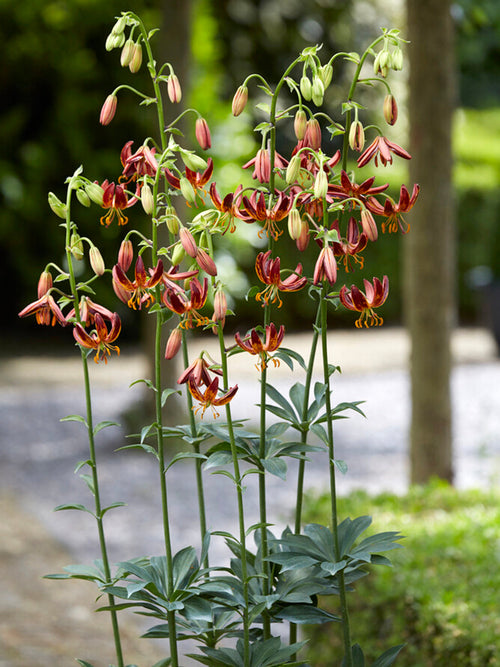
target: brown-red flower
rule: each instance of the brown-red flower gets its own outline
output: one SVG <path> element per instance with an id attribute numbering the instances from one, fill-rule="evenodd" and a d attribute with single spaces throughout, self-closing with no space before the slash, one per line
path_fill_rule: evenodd
<path id="1" fill-rule="evenodd" d="M 388 296 L 389 286 L 388 276 L 384 276 L 382 282 L 376 277 L 373 280 L 373 284 L 368 280 L 364 278 L 364 293 L 353 284 L 350 290 L 344 285 L 341 289 L 339 295 L 341 303 L 347 308 L 361 313 L 360 317 L 356 320 L 355 325 L 359 328 L 364 325 L 366 327 L 374 325 L 379 326 L 383 324 L 383 319 L 375 313 L 373 309 L 382 305 Z"/>
<path id="2" fill-rule="evenodd" d="M 119 264 L 115 265 L 112 270 L 114 290 L 118 297 L 130 307 L 134 309 L 140 309 L 144 303 L 148 307 L 154 299 L 154 297 L 149 290 L 154 287 L 162 280 L 163 274 L 163 265 L 160 259 L 155 268 L 151 271 L 151 275 L 148 275 L 141 256 L 139 255 L 135 265 L 135 278 L 132 282 L 127 276 Z"/>
<path id="3" fill-rule="evenodd" d="M 84 348 L 96 350 L 94 361 L 97 363 L 103 360 L 107 364 L 107 357 L 111 355 L 111 351 L 115 351 L 119 354 L 119 347 L 112 344 L 117 338 L 121 329 L 121 322 L 117 313 L 112 314 L 110 330 L 107 327 L 104 319 L 99 313 L 95 313 L 95 329 L 89 333 L 77 322 L 74 327 L 73 334 L 76 342 Z"/>
<path id="4" fill-rule="evenodd" d="M 411 155 L 404 149 L 393 142 L 382 136 L 378 136 L 374 140 L 360 156 L 357 161 L 358 167 L 363 167 L 374 157 L 375 166 L 378 166 L 378 160 L 379 158 L 382 165 L 392 164 L 392 153 L 406 159 L 411 159 Z"/>
<path id="5" fill-rule="evenodd" d="M 278 307 L 282 307 L 282 302 L 279 296 L 279 291 L 290 292 L 294 292 L 300 290 L 307 282 L 307 278 L 302 276 L 302 265 L 299 263 L 293 272 L 285 280 L 281 280 L 280 261 L 279 257 L 272 259 L 270 250 L 265 253 L 259 253 L 256 259 L 255 269 L 259 279 L 268 286 L 256 295 L 257 300 L 264 302 L 264 305 L 278 301 Z"/>
<path id="6" fill-rule="evenodd" d="M 414 184 L 411 196 L 404 183 L 400 190 L 399 200 L 397 203 L 390 198 L 387 198 L 383 207 L 375 198 L 370 198 L 367 203 L 367 207 L 372 213 L 388 218 L 382 224 L 382 230 L 384 233 L 387 229 L 390 233 L 397 232 L 398 226 L 403 233 L 407 233 L 410 227 L 401 214 L 410 210 L 414 205 L 418 196 L 420 188 L 418 184 Z"/>
<path id="7" fill-rule="evenodd" d="M 238 390 L 238 385 L 233 386 L 220 396 L 218 398 L 219 388 L 219 378 L 215 377 L 203 392 L 191 376 L 188 381 L 188 388 L 194 399 L 198 401 L 200 405 L 195 411 L 196 414 L 202 408 L 202 419 L 208 407 L 212 409 L 214 418 L 218 417 L 219 415 L 215 408 L 226 404 L 230 402 Z"/>
<path id="8" fill-rule="evenodd" d="M 235 335 L 235 340 L 238 346 L 245 351 L 253 355 L 257 355 L 261 358 L 256 367 L 263 371 L 267 366 L 269 359 L 272 359 L 275 366 L 279 366 L 279 360 L 271 357 L 270 353 L 278 349 L 283 340 L 284 334 L 284 328 L 283 324 L 278 331 L 273 322 L 265 327 L 265 340 L 263 341 L 256 329 L 252 329 L 250 333 L 242 339 L 238 331 Z"/>

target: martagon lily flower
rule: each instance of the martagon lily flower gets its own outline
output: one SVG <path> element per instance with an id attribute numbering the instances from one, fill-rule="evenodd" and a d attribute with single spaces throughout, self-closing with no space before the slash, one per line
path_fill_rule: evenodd
<path id="1" fill-rule="evenodd" d="M 242 196 L 242 202 L 243 210 L 237 211 L 237 216 L 247 223 L 251 223 L 255 221 L 264 222 L 264 226 L 259 232 L 259 238 L 264 231 L 276 241 L 283 231 L 278 229 L 276 223 L 284 219 L 288 214 L 293 204 L 293 200 L 282 192 L 279 193 L 277 201 L 271 209 L 267 208 L 264 194 L 255 190 L 250 197 Z"/>
<path id="2" fill-rule="evenodd" d="M 348 273 L 351 269 L 351 259 L 363 269 L 364 259 L 359 253 L 364 250 L 368 242 L 368 238 L 365 232 L 360 233 L 358 225 L 354 217 L 350 217 L 347 226 L 346 238 L 342 238 L 340 234 L 339 221 L 335 219 L 330 228 L 336 230 L 340 240 L 332 243 L 334 255 L 342 258 L 341 261 Z"/>
<path id="3" fill-rule="evenodd" d="M 214 166 L 212 158 L 208 158 L 207 163 L 207 168 L 201 173 L 189 169 L 186 165 L 185 170 L 185 175 L 187 179 L 192 186 L 195 192 L 200 189 L 203 190 L 204 186 L 208 183 L 212 175 Z M 181 182 L 180 178 L 176 176 L 169 170 L 165 168 L 165 175 L 166 179 L 171 186 L 177 190 L 181 190 Z"/>
<path id="4" fill-rule="evenodd" d="M 382 305 L 388 296 L 389 286 L 388 276 L 384 276 L 382 282 L 376 277 L 373 280 L 373 284 L 368 280 L 364 278 L 364 285 L 365 291 L 363 292 L 354 285 L 352 285 L 350 290 L 344 285 L 341 289 L 339 295 L 341 303 L 350 310 L 356 311 L 362 313 L 355 323 L 356 327 L 379 326 L 383 324 L 383 318 L 377 315 L 373 309 Z"/>
<path id="5" fill-rule="evenodd" d="M 196 277 L 189 282 L 190 290 L 190 295 L 188 296 L 183 292 L 177 289 L 166 289 L 163 295 L 163 303 L 172 311 L 181 316 L 186 316 L 179 326 L 182 328 L 192 328 L 194 319 L 197 326 L 209 324 L 209 318 L 199 314 L 198 309 L 202 308 L 206 302 L 208 294 L 208 281 L 205 277 L 203 287 Z"/>
<path id="6" fill-rule="evenodd" d="M 278 332 L 273 322 L 265 327 L 265 341 L 262 340 L 256 329 L 252 329 L 249 335 L 242 339 L 238 331 L 235 335 L 235 340 L 238 346 L 243 350 L 253 355 L 259 355 L 260 361 L 256 366 L 259 370 L 264 370 L 267 366 L 269 359 L 272 359 L 275 366 L 279 366 L 279 360 L 270 356 L 270 353 L 276 351 L 282 343 L 284 335 L 284 327 L 282 324 Z"/>
<path id="7" fill-rule="evenodd" d="M 90 334 L 77 322 L 74 327 L 73 334 L 76 342 L 84 348 L 96 350 L 94 361 L 97 363 L 103 360 L 107 364 L 107 358 L 113 350 L 119 355 L 120 351 L 118 346 L 112 344 L 118 338 L 121 328 L 121 322 L 117 313 L 113 313 L 110 322 L 111 325 L 109 331 L 103 318 L 99 313 L 95 313 L 95 329 Z"/>
<path id="8" fill-rule="evenodd" d="M 362 167 L 369 163 L 372 158 L 374 158 L 375 166 L 378 166 L 378 161 L 379 157 L 382 165 L 392 164 L 392 153 L 406 159 L 411 159 L 411 155 L 401 147 L 393 142 L 382 136 L 378 136 L 359 157 L 357 161 L 358 167 Z"/>
<path id="9" fill-rule="evenodd" d="M 129 200 L 127 195 L 123 186 L 119 184 L 110 183 L 106 180 L 102 183 L 103 193 L 103 201 L 102 208 L 109 209 L 108 213 L 100 218 L 100 223 L 108 227 L 116 216 L 119 225 L 125 225 L 128 221 L 128 217 L 121 211 L 133 205 L 138 200 L 135 198 Z"/>
<path id="10" fill-rule="evenodd" d="M 188 388 L 193 398 L 199 402 L 200 406 L 195 409 L 195 414 L 202 408 L 201 417 L 203 417 L 207 408 L 212 408 L 214 419 L 220 415 L 215 408 L 221 406 L 225 405 L 231 401 L 238 389 L 238 384 L 230 388 L 218 398 L 219 388 L 219 378 L 215 377 L 202 393 L 200 387 L 191 376 L 188 381 Z"/>
<path id="11" fill-rule="evenodd" d="M 114 265 L 112 272 L 114 289 L 117 296 L 129 306 L 134 309 L 141 309 L 143 304 L 149 305 L 154 299 L 153 295 L 148 291 L 155 286 L 162 280 L 163 274 L 163 265 L 160 259 L 155 268 L 151 272 L 151 276 L 147 273 L 141 256 L 139 255 L 135 265 L 135 280 L 131 281 L 127 276 L 119 264 Z"/>
<path id="12" fill-rule="evenodd" d="M 302 275 L 302 265 L 298 263 L 293 273 L 283 280 L 281 279 L 280 262 L 280 257 L 272 259 L 270 250 L 265 253 L 259 253 L 256 259 L 255 269 L 258 277 L 267 287 L 256 295 L 257 301 L 264 301 L 263 305 L 278 301 L 278 307 L 282 307 L 282 302 L 279 296 L 279 291 L 288 292 L 294 292 L 299 290 L 304 287 L 307 282 L 307 278 Z"/>
<path id="13" fill-rule="evenodd" d="M 23 310 L 19 312 L 19 317 L 25 317 L 35 313 L 37 323 L 41 325 L 55 325 L 56 321 L 63 326 L 67 325 L 67 319 L 62 312 L 55 300 L 50 293 L 53 283 L 52 274 L 48 271 L 43 271 L 39 278 L 38 287 L 38 299 L 24 308 Z"/>
<path id="14" fill-rule="evenodd" d="M 120 159 L 123 166 L 123 171 L 119 181 L 127 183 L 131 181 L 136 181 L 141 177 L 146 175 L 154 177 L 158 168 L 158 164 L 155 156 L 156 148 L 150 148 L 146 145 L 141 146 L 134 154 L 131 148 L 134 141 L 128 141 L 124 146 L 120 155 Z"/>
<path id="15" fill-rule="evenodd" d="M 401 185 L 399 201 L 396 204 L 392 199 L 387 198 L 383 207 L 375 198 L 370 198 L 367 203 L 367 207 L 372 213 L 388 218 L 382 224 L 382 231 L 385 232 L 387 228 L 390 233 L 397 232 L 398 226 L 405 233 L 409 232 L 410 226 L 401 215 L 404 212 L 408 212 L 414 205 L 418 196 L 420 188 L 418 184 L 414 184 L 411 196 L 405 185 Z"/>
<path id="16" fill-rule="evenodd" d="M 262 148 L 257 151 L 257 155 L 241 167 L 244 169 L 254 166 L 254 170 L 252 175 L 253 179 L 258 180 L 261 184 L 269 183 L 271 174 L 270 150 Z M 286 168 L 288 163 L 282 156 L 275 152 L 274 161 L 274 167 L 280 169 Z"/>

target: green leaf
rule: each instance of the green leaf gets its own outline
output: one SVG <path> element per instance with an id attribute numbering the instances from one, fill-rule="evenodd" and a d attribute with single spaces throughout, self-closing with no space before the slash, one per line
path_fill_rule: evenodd
<path id="1" fill-rule="evenodd" d="M 72 504 L 62 504 L 55 507 L 53 511 L 57 511 L 74 510 L 87 512 L 93 516 L 95 516 L 94 512 L 84 506 L 85 505 L 74 503 Z"/>
<path id="2" fill-rule="evenodd" d="M 290 388 L 289 395 L 292 402 L 298 415 L 301 415 L 304 406 L 305 394 L 305 386 L 301 383 L 297 382 Z"/>
<path id="3" fill-rule="evenodd" d="M 322 562 L 321 567 L 324 571 L 328 572 L 329 575 L 333 576 L 339 571 L 343 569 L 347 564 L 347 560 L 342 560 L 338 562 Z"/>
<path id="4" fill-rule="evenodd" d="M 109 505 L 102 509 L 101 514 L 101 516 L 104 516 L 109 510 L 117 508 L 126 506 L 126 503 L 121 501 L 117 501 Z"/>
<path id="5" fill-rule="evenodd" d="M 293 421 L 297 421 L 297 416 L 292 406 L 282 395 L 282 394 L 271 385 L 267 383 L 266 388 L 266 394 L 277 404 L 281 407 L 284 411 Z"/>
<path id="6" fill-rule="evenodd" d="M 127 445 L 116 449 L 115 451 L 119 451 L 129 449 L 141 449 L 155 456 L 156 459 L 159 459 L 158 453 L 155 448 L 147 444 L 143 443 L 139 443 L 135 444 Z"/>
<path id="7" fill-rule="evenodd" d="M 169 388 L 165 388 L 167 389 L 164 389 L 161 395 L 161 406 L 163 407 L 170 396 L 174 394 L 181 395 L 181 391 Z"/>
<path id="8" fill-rule="evenodd" d="M 80 477 L 87 485 L 92 494 L 95 495 L 95 493 L 94 480 L 92 476 L 88 474 L 81 474 Z"/>
<path id="9" fill-rule="evenodd" d="M 89 459 L 82 461 L 78 462 L 78 463 L 75 468 L 74 473 L 77 473 L 83 466 L 88 465 L 92 465 L 92 461 Z"/>
<path id="10" fill-rule="evenodd" d="M 300 365 L 303 370 L 307 370 L 305 362 L 303 358 L 299 353 L 294 350 L 288 348 L 280 347 L 278 351 L 273 355 L 286 362 L 293 371 L 293 363 L 289 360 L 294 360 Z"/>
<path id="11" fill-rule="evenodd" d="M 271 474 L 278 477 L 283 480 L 286 481 L 287 466 L 285 461 L 281 458 L 273 457 L 275 458 L 261 459 L 262 464 L 267 471 Z"/>
<path id="12" fill-rule="evenodd" d="M 198 459 L 207 460 L 207 456 L 203 454 L 199 453 L 191 452 L 180 452 L 172 458 L 168 465 L 165 468 L 165 472 L 173 465 L 180 460 L 197 458 Z"/>
<path id="13" fill-rule="evenodd" d="M 288 552 L 279 552 L 281 553 L 270 554 L 265 560 L 282 565 L 281 569 L 282 573 L 288 570 L 308 568 L 316 564 L 317 560 L 316 559 L 306 555 Z"/>
<path id="14" fill-rule="evenodd" d="M 325 610 L 320 609 L 312 605 L 304 605 L 299 604 L 295 605 L 289 605 L 275 614 L 277 618 L 298 624 L 315 624 L 341 620 L 339 617 Z"/>
<path id="15" fill-rule="evenodd" d="M 342 474 L 346 474 L 348 471 L 348 467 L 345 461 L 337 459 L 333 459 L 332 461 L 335 466 L 339 471 Z"/>
<path id="16" fill-rule="evenodd" d="M 129 387 L 131 387 L 137 384 L 142 383 L 146 384 L 146 386 L 156 392 L 157 390 L 154 384 L 151 380 L 142 378 L 140 379 L 134 380 L 134 381 L 130 383 Z"/>
<path id="17" fill-rule="evenodd" d="M 400 644 L 402 645 L 395 646 L 387 650 L 372 663 L 371 667 L 388 667 L 393 664 L 400 651 L 404 648 L 405 644 Z"/>
<path id="18" fill-rule="evenodd" d="M 78 422 L 83 423 L 87 428 L 87 422 L 82 416 L 74 414 L 66 416 L 60 419 L 60 422 Z"/>
<path id="19" fill-rule="evenodd" d="M 117 427 L 121 426 L 117 422 L 106 420 L 100 422 L 95 426 L 93 430 L 93 434 L 95 435 L 100 431 L 105 428 L 112 426 L 117 426 Z"/>
<path id="20" fill-rule="evenodd" d="M 353 667 L 365 667 L 365 663 L 364 654 L 359 644 L 352 645 L 351 651 L 352 661 Z M 341 667 L 346 667 L 347 663 L 345 655 L 341 664 Z"/>
<path id="21" fill-rule="evenodd" d="M 356 540 L 372 523 L 372 518 L 369 516 L 361 516 L 353 520 L 346 518 L 338 527 L 339 542 L 340 556 L 342 557 L 350 552 Z"/>
<path id="22" fill-rule="evenodd" d="M 75 660 L 82 666 L 80 667 L 94 667 L 92 664 L 84 660 L 78 659 Z"/>

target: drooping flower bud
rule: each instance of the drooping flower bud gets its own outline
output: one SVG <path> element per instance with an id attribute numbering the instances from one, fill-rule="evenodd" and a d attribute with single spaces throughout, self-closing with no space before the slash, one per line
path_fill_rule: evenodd
<path id="1" fill-rule="evenodd" d="M 300 172 L 301 164 L 300 156 L 295 154 L 291 159 L 287 167 L 286 172 L 285 179 L 287 184 L 290 185 L 296 182 Z"/>
<path id="2" fill-rule="evenodd" d="M 181 243 L 177 243 L 174 247 L 172 252 L 171 261 L 173 266 L 179 265 L 185 257 L 185 251 Z"/>
<path id="3" fill-rule="evenodd" d="M 215 293 L 214 298 L 214 313 L 212 319 L 216 322 L 221 322 L 222 327 L 224 327 L 227 310 L 227 302 L 226 297 L 224 291 L 220 288 L 218 288 Z"/>
<path id="4" fill-rule="evenodd" d="M 108 36 L 105 43 L 105 47 L 106 51 L 110 52 L 115 48 L 120 48 L 124 45 L 125 41 L 125 36 L 123 33 L 119 34 L 114 34 L 116 33 L 111 32 Z"/>
<path id="5" fill-rule="evenodd" d="M 314 150 L 318 150 L 321 146 L 321 129 L 318 121 L 316 118 L 312 118 L 307 121 L 305 134 L 304 139 L 305 143 L 309 146 Z"/>
<path id="6" fill-rule="evenodd" d="M 361 223 L 363 231 L 366 235 L 370 241 L 376 241 L 378 237 L 378 231 L 376 223 L 374 218 L 371 212 L 367 209 L 363 208 L 361 211 Z"/>
<path id="7" fill-rule="evenodd" d="M 144 183 L 141 189 L 141 202 L 144 212 L 148 215 L 152 215 L 154 208 L 154 202 L 153 193 L 148 183 Z"/>
<path id="8" fill-rule="evenodd" d="M 66 207 L 54 193 L 50 192 L 48 194 L 48 202 L 51 209 L 59 218 L 65 219 L 67 210 Z"/>
<path id="9" fill-rule="evenodd" d="M 396 123 L 398 116 L 398 109 L 396 101 L 392 94 L 387 94 L 384 100 L 383 111 L 384 117 L 387 123 L 392 126 Z"/>
<path id="10" fill-rule="evenodd" d="M 83 206 L 88 207 L 90 206 L 90 199 L 88 195 L 84 189 L 80 188 L 79 187 L 76 191 L 76 196 L 78 200 Z"/>
<path id="11" fill-rule="evenodd" d="M 179 350 L 181 346 L 182 340 L 182 332 L 180 328 L 177 328 L 172 330 L 168 339 L 165 352 L 165 359 L 169 360 L 175 357 Z"/>
<path id="12" fill-rule="evenodd" d="M 117 19 L 117 20 L 115 24 L 112 29 L 111 34 L 117 35 L 121 35 L 124 31 L 127 24 L 127 18 L 124 14 Z"/>
<path id="13" fill-rule="evenodd" d="M 363 149 L 365 141 L 365 136 L 364 129 L 362 123 L 358 120 L 351 122 L 349 134 L 349 145 L 351 149 L 359 152 Z"/>
<path id="14" fill-rule="evenodd" d="M 290 211 L 288 217 L 288 229 L 291 240 L 296 240 L 300 237 L 302 229 L 302 222 L 299 211 L 294 207 Z"/>
<path id="15" fill-rule="evenodd" d="M 402 70 L 403 66 L 403 53 L 400 47 L 398 45 L 394 50 L 391 55 L 392 69 L 396 71 Z"/>
<path id="16" fill-rule="evenodd" d="M 381 75 L 384 79 L 387 75 L 388 71 L 390 56 L 389 52 L 385 50 L 381 50 L 375 58 L 374 63 L 374 73 Z"/>
<path id="17" fill-rule="evenodd" d="M 212 276 L 217 276 L 217 268 L 214 261 L 206 251 L 199 247 L 196 253 L 195 259 L 199 267 L 209 275 Z"/>
<path id="18" fill-rule="evenodd" d="M 320 106 L 323 104 L 324 92 L 324 86 L 322 81 L 319 76 L 315 75 L 313 79 L 312 88 L 312 100 L 316 106 Z"/>
<path id="19" fill-rule="evenodd" d="M 200 117 L 201 118 L 197 118 L 195 125 L 195 135 L 198 142 L 202 150 L 208 150 L 211 146 L 211 137 L 209 128 L 207 123 L 205 119 Z"/>
<path id="20" fill-rule="evenodd" d="M 89 258 L 90 264 L 94 272 L 98 276 L 102 276 L 105 271 L 105 266 L 104 261 L 101 254 L 99 250 L 96 246 L 92 245 L 89 251 Z"/>
<path id="21" fill-rule="evenodd" d="M 321 167 L 316 176 L 313 189 L 315 198 L 319 199 L 323 199 L 326 195 L 328 190 L 328 180 L 326 172 Z"/>
<path id="22" fill-rule="evenodd" d="M 79 234 L 75 232 L 70 236 L 70 251 L 74 258 L 79 261 L 83 259 L 84 255 L 84 250 L 83 243 Z"/>
<path id="23" fill-rule="evenodd" d="M 130 61 L 128 66 L 131 73 L 136 73 L 139 71 L 142 64 L 142 46 L 138 41 L 134 46 L 134 50 Z"/>
<path id="24" fill-rule="evenodd" d="M 173 73 L 168 77 L 167 87 L 167 91 L 169 99 L 173 103 L 180 103 L 182 96 L 182 92 L 180 84 L 177 76 Z"/>
<path id="25" fill-rule="evenodd" d="M 175 235 L 179 232 L 180 222 L 175 209 L 173 206 L 167 206 L 165 214 L 165 219 L 167 227 L 170 232 Z"/>
<path id="26" fill-rule="evenodd" d="M 196 203 L 196 195 L 193 187 L 189 180 L 184 176 L 180 176 L 180 189 L 182 194 L 186 201 L 192 204 Z"/>
<path id="27" fill-rule="evenodd" d="M 302 252 L 305 251 L 308 246 L 310 238 L 309 231 L 309 223 L 305 220 L 301 220 L 301 227 L 300 236 L 296 240 L 296 245 L 298 250 Z"/>
<path id="28" fill-rule="evenodd" d="M 307 119 L 305 111 L 303 109 L 299 109 L 296 113 L 294 121 L 294 129 L 295 135 L 298 140 L 302 140 L 305 134 L 306 128 Z"/>
<path id="29" fill-rule="evenodd" d="M 197 256 L 198 248 L 191 232 L 185 227 L 181 227 L 179 234 L 180 241 L 184 250 L 190 257 L 194 258 Z"/>
<path id="30" fill-rule="evenodd" d="M 117 106 L 117 96 L 111 93 L 106 99 L 102 107 L 99 120 L 100 124 L 105 126 L 109 125 L 114 118 Z"/>
<path id="31" fill-rule="evenodd" d="M 302 96 L 306 101 L 310 101 L 312 98 L 312 86 L 311 82 L 308 77 L 304 75 L 301 78 L 299 83 L 300 91 Z"/>
<path id="32" fill-rule="evenodd" d="M 240 115 L 243 111 L 248 101 L 248 89 L 246 85 L 240 85 L 237 90 L 233 98 L 232 105 L 232 114 L 236 117 Z"/>
<path id="33" fill-rule="evenodd" d="M 41 274 L 38 283 L 38 297 L 39 299 L 47 294 L 53 285 L 53 281 L 52 276 L 50 272 L 45 270 Z"/>
<path id="34" fill-rule="evenodd" d="M 318 71 L 318 75 L 320 76 L 324 86 L 325 90 L 330 84 L 332 79 L 333 73 L 333 68 L 331 64 L 326 64 L 320 67 Z"/>
<path id="35" fill-rule="evenodd" d="M 122 49 L 120 59 L 120 63 L 122 67 L 128 67 L 131 61 L 134 54 L 135 46 L 135 42 L 131 39 L 127 39 Z"/>
<path id="36" fill-rule="evenodd" d="M 92 202 L 102 207 L 103 203 L 103 196 L 104 190 L 100 184 L 96 183 L 86 183 L 84 187 L 87 194 Z"/>
<path id="37" fill-rule="evenodd" d="M 180 154 L 185 166 L 194 171 L 204 171 L 207 167 L 207 163 L 204 159 L 193 152 L 182 150 Z"/>
<path id="38" fill-rule="evenodd" d="M 133 260 L 134 251 L 132 242 L 128 239 L 124 239 L 120 246 L 118 257 L 118 264 L 123 271 L 127 272 L 131 265 Z"/>

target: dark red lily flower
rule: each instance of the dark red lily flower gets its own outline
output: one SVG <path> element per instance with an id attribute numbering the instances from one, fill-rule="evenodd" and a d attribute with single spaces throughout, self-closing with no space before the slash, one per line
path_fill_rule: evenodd
<path id="1" fill-rule="evenodd" d="M 124 188 L 121 184 L 109 183 L 106 179 L 101 186 L 103 189 L 103 201 L 102 208 L 109 209 L 108 213 L 100 218 L 101 225 L 109 226 L 116 216 L 118 221 L 118 225 L 126 225 L 129 219 L 121 212 L 125 209 L 133 205 L 137 200 L 134 198 L 129 200 Z"/>
<path id="2" fill-rule="evenodd" d="M 19 313 L 19 317 L 25 317 L 32 314 L 35 314 L 37 323 L 41 325 L 55 325 L 56 321 L 63 326 L 66 326 L 68 322 L 55 300 L 50 293 L 46 293 L 37 300 L 27 306 L 21 311 Z"/>
<path id="3" fill-rule="evenodd" d="M 335 284 L 337 277 L 337 266 L 333 250 L 329 245 L 325 245 L 321 250 L 315 265 L 313 280 L 313 284 L 317 285 L 325 279 L 332 285 Z"/>
<path id="4" fill-rule="evenodd" d="M 212 379 L 210 376 L 209 371 L 216 373 L 220 376 L 222 376 L 222 370 L 214 365 L 207 362 L 202 355 L 193 361 L 184 371 L 179 377 L 177 381 L 178 384 L 182 384 L 187 382 L 192 379 L 196 386 L 204 385 L 208 387 L 211 383 Z"/>
<path id="5" fill-rule="evenodd" d="M 365 291 L 363 292 L 354 285 L 352 285 L 350 290 L 344 285 L 341 289 L 339 295 L 341 303 L 347 308 L 361 313 L 360 317 L 356 320 L 355 325 L 359 328 L 364 325 L 366 327 L 374 325 L 379 326 L 383 324 L 383 319 L 375 313 L 373 309 L 382 305 L 385 301 L 388 295 L 389 287 L 388 277 L 384 275 L 382 283 L 376 276 L 373 280 L 373 284 L 364 278 L 364 285 Z"/>
<path id="6" fill-rule="evenodd" d="M 307 278 L 302 276 L 302 266 L 300 262 L 290 276 L 281 280 L 280 261 L 279 257 L 272 259 L 270 250 L 265 253 L 259 253 L 257 257 L 255 266 L 258 277 L 267 287 L 256 295 L 257 300 L 264 302 L 264 305 L 278 301 L 278 307 L 282 307 L 282 302 L 279 296 L 279 291 L 290 292 L 294 292 L 299 290 L 304 287 L 307 282 Z"/>
<path id="7" fill-rule="evenodd" d="M 349 179 L 348 174 L 343 170 L 341 170 L 340 185 L 330 184 L 328 188 L 328 194 L 337 199 L 355 198 L 364 201 L 366 197 L 375 195 L 384 191 L 388 188 L 388 184 L 372 187 L 375 180 L 375 177 L 368 178 L 359 185 Z"/>
<path id="8" fill-rule="evenodd" d="M 134 141 L 128 141 L 124 146 L 120 155 L 120 159 L 123 166 L 123 171 L 119 181 L 127 183 L 131 181 L 136 181 L 143 176 L 148 175 L 154 177 L 158 168 L 158 164 L 155 156 L 156 148 L 150 148 L 146 145 L 141 146 L 134 154 L 131 148 Z"/>
<path id="9" fill-rule="evenodd" d="M 202 326 L 209 323 L 209 318 L 198 313 L 198 309 L 202 308 L 206 302 L 208 294 L 208 280 L 205 276 L 202 286 L 196 277 L 189 282 L 190 292 L 189 296 L 184 292 L 167 288 L 163 295 L 163 302 L 169 309 L 184 318 L 180 325 L 183 328 L 192 328 L 194 319 L 196 326 Z"/>
<path id="10" fill-rule="evenodd" d="M 367 203 L 367 207 L 373 213 L 377 215 L 383 216 L 388 219 L 382 223 L 382 231 L 385 232 L 387 228 L 390 233 L 397 232 L 398 226 L 403 233 L 407 233 L 410 227 L 401 214 L 410 210 L 414 205 L 418 196 L 420 188 L 418 184 L 414 184 L 411 196 L 405 185 L 401 186 L 399 199 L 398 203 L 394 202 L 391 198 L 387 198 L 383 207 L 375 198 L 370 198 Z"/>
<path id="11" fill-rule="evenodd" d="M 393 142 L 382 136 L 378 136 L 367 148 L 360 156 L 357 161 L 358 167 L 364 167 L 373 157 L 375 162 L 375 166 L 378 166 L 378 161 L 379 157 L 382 165 L 392 164 L 392 153 L 406 159 L 411 159 L 411 155 L 401 147 Z"/>
<path id="12" fill-rule="evenodd" d="M 148 307 L 154 299 L 154 297 L 149 290 L 154 287 L 162 280 L 163 274 L 163 263 L 159 259 L 155 268 L 151 272 L 151 276 L 147 273 L 141 256 L 139 255 L 135 265 L 135 278 L 132 282 L 127 276 L 119 264 L 115 265 L 112 270 L 114 290 L 118 297 L 130 307 L 134 309 L 140 309 L 144 303 Z"/>
<path id="13" fill-rule="evenodd" d="M 119 356 L 120 351 L 118 346 L 111 344 L 116 340 L 120 333 L 121 329 L 121 322 L 117 313 L 112 313 L 111 324 L 109 331 L 102 316 L 98 313 L 95 314 L 95 329 L 90 334 L 77 322 L 74 327 L 73 334 L 76 342 L 84 348 L 97 350 L 93 361 L 97 363 L 103 360 L 107 364 L 107 357 L 115 350 Z"/>
<path id="14" fill-rule="evenodd" d="M 209 190 L 210 197 L 215 207 L 222 215 L 219 221 L 220 225 L 225 227 L 224 233 L 229 230 L 231 233 L 235 231 L 236 227 L 234 223 L 234 217 L 238 215 L 241 198 L 242 185 L 238 186 L 235 192 L 227 194 L 222 200 L 217 190 L 216 184 L 212 183 Z"/>
<path id="15" fill-rule="evenodd" d="M 242 196 L 242 202 L 243 210 L 237 212 L 238 217 L 248 223 L 251 223 L 255 221 L 264 222 L 264 226 L 259 233 L 260 237 L 264 231 L 276 241 L 282 232 L 275 224 L 281 221 L 287 216 L 293 205 L 293 200 L 282 192 L 280 191 L 276 202 L 270 210 L 266 206 L 266 200 L 264 194 L 258 191 L 254 191 L 250 197 Z"/>
<path id="16" fill-rule="evenodd" d="M 363 268 L 364 260 L 358 254 L 364 250 L 368 242 L 367 234 L 359 231 L 358 222 L 351 216 L 348 222 L 346 238 L 341 238 L 338 219 L 332 223 L 331 228 L 336 230 L 340 240 L 332 243 L 334 255 L 341 257 L 347 272 L 351 270 L 350 260 L 352 259 Z"/>
<path id="17" fill-rule="evenodd" d="M 242 339 L 238 331 L 235 335 L 235 340 L 238 346 L 245 351 L 253 355 L 257 355 L 261 358 L 256 367 L 263 371 L 267 366 L 269 359 L 272 359 L 275 366 L 279 366 L 279 360 L 271 357 L 270 353 L 278 349 L 283 340 L 285 328 L 282 324 L 278 332 L 273 322 L 265 327 L 265 341 L 263 341 L 256 329 L 252 329 L 250 333 Z"/>
<path id="18" fill-rule="evenodd" d="M 207 387 L 203 393 L 195 382 L 191 376 L 188 381 L 188 388 L 194 399 L 198 401 L 200 405 L 195 411 L 196 414 L 202 408 L 202 419 L 207 408 L 212 408 L 214 419 L 220 415 L 215 409 L 215 408 L 226 404 L 230 402 L 238 390 L 238 385 L 229 388 L 227 392 L 218 397 L 217 396 L 219 389 L 219 378 L 215 377 Z"/>
<path id="19" fill-rule="evenodd" d="M 269 183 L 271 174 L 271 166 L 270 153 L 269 149 L 260 148 L 257 152 L 256 156 L 241 167 L 244 169 L 254 166 L 252 178 L 257 180 L 263 184 Z M 274 163 L 274 168 L 280 169 L 284 169 L 288 164 L 287 160 L 280 155 L 275 150 Z"/>

